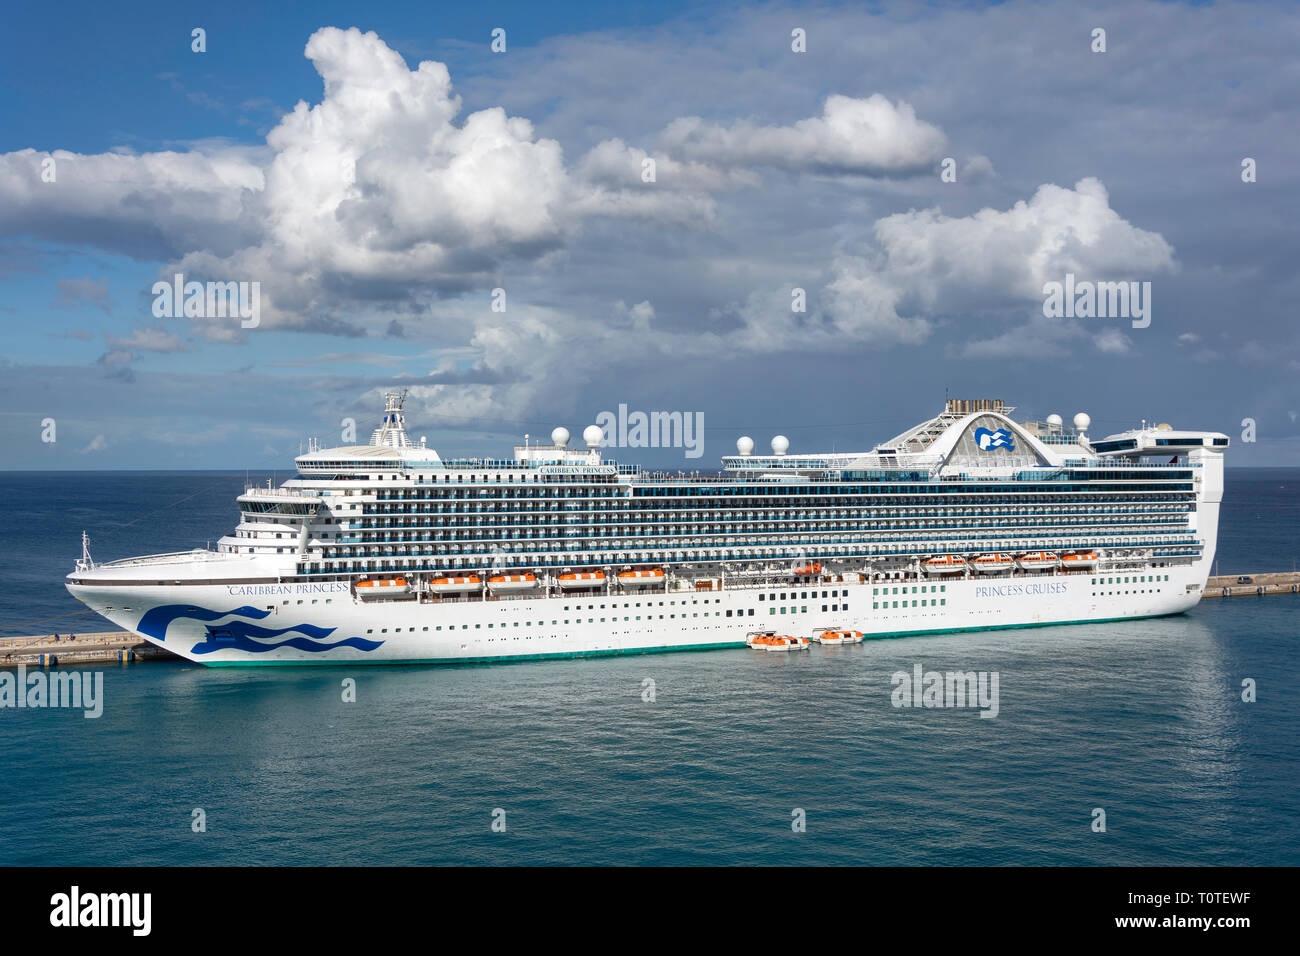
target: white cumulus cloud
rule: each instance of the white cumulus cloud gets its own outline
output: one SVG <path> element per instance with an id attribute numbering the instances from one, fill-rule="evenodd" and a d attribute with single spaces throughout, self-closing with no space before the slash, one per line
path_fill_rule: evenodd
<path id="1" fill-rule="evenodd" d="M 852 173 L 877 176 L 917 173 L 934 165 L 942 157 L 947 139 L 938 127 L 918 119 L 909 103 L 894 103 L 880 93 L 862 99 L 836 94 L 826 98 L 821 116 L 802 119 L 789 126 L 761 126 L 747 120 L 726 125 L 708 123 L 696 116 L 677 119 L 664 130 L 661 139 L 664 145 L 689 159 L 724 165 L 763 165 L 795 170 Z"/>

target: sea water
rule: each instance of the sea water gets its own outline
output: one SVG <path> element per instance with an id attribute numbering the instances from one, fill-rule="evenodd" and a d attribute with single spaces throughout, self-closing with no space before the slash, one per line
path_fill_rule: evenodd
<path id="1" fill-rule="evenodd" d="M 1282 864 L 1300 864 L 1300 803 L 1295 741 L 1300 737 L 1300 595 L 1204 601 L 1188 614 L 1151 620 L 889 639 L 785 655 L 738 650 L 448 667 L 209 669 L 183 662 L 104 666 L 103 715 L 89 720 L 77 709 L 0 709 L 0 863 L 56 865 L 191 864 Z M 61 585 L 87 529 L 97 559 L 202 546 L 234 527 L 244 473 L 0 473 L 6 516 L 0 622 L 5 634 L 108 630 L 112 625 L 79 611 Z M 1300 470 L 1229 470 L 1221 525 L 1220 572 L 1289 570 L 1300 548 Z M 895 707 L 895 674 L 924 670 L 997 673 L 998 715 L 983 719 L 978 708 Z M 1242 701 L 1245 680 L 1257 688 L 1254 702 Z"/>

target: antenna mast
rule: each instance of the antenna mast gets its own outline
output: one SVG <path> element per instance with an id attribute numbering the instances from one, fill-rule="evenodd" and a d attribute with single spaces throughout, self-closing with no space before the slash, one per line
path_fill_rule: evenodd
<path id="1" fill-rule="evenodd" d="M 81 558 L 77 560 L 75 566 L 77 571 L 86 571 L 94 568 L 95 564 L 89 550 L 89 540 L 88 535 L 84 529 L 82 535 L 82 545 L 83 549 Z"/>

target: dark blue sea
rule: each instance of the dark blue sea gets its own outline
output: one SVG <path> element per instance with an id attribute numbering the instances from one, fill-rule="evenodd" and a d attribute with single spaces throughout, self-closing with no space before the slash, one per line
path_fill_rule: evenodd
<path id="1" fill-rule="evenodd" d="M 894 639 L 778 657 L 740 650 L 445 668 L 397 667 L 212 670 L 186 664 L 137 664 L 106 669 L 104 716 L 86 720 L 78 710 L 0 709 L 0 863 L 34 865 L 211 864 L 1181 864 L 1300 864 L 1300 596 L 1204 601 L 1188 615 L 1144 621 Z M 83 614 L 61 586 L 87 529 L 96 560 L 201 546 L 233 528 L 244 473 L 10 473 L 0 473 L 0 500 L 5 501 L 0 628 L 5 635 L 111 629 L 107 622 Z M 1220 573 L 1291 569 L 1300 554 L 1300 469 L 1230 470 L 1221 524 Z M 983 720 L 976 709 L 904 709 L 891 706 L 891 673 L 925 669 L 999 672 L 999 714 Z M 1244 704 L 1240 685 L 1249 677 L 1258 685 L 1258 701 Z M 341 681 L 356 679 L 356 703 L 342 702 Z M 190 828 L 195 809 L 205 812 L 206 833 Z M 1106 832 L 1092 830 L 1096 808 L 1105 810 Z M 654 701 L 643 700 L 644 679 L 654 680 Z M 793 831 L 796 810 L 806 819 L 806 832 Z"/>

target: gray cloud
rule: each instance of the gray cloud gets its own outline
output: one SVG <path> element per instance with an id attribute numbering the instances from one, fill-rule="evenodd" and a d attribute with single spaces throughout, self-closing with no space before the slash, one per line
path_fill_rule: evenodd
<path id="1" fill-rule="evenodd" d="M 268 327 L 380 339 L 398 322 L 405 338 L 384 340 L 384 349 L 457 350 L 466 379 L 416 377 L 411 409 L 441 423 L 562 419 L 629 401 L 644 407 L 698 407 L 735 424 L 825 421 L 828 407 L 888 406 L 874 440 L 928 411 L 945 386 L 985 394 L 994 383 L 1024 407 L 1055 411 L 1061 387 L 1086 395 L 1096 420 L 1152 409 L 1151 396 L 1180 396 L 1180 419 L 1226 428 L 1243 416 L 1230 403 L 1284 412 L 1298 404 L 1267 372 L 1300 361 L 1293 325 L 1296 243 L 1287 207 L 1300 175 L 1291 50 L 1300 39 L 1300 12 L 1288 7 L 1097 5 L 1087 15 L 1110 29 L 1111 52 L 1092 55 L 1076 6 L 1015 2 L 989 7 L 894 6 L 886 15 L 839 7 L 776 7 L 710 13 L 631 30 L 545 38 L 494 61 L 492 70 L 457 69 L 482 53 L 446 45 L 447 81 L 434 65 L 395 63 L 377 43 L 330 34 L 311 51 L 326 84 L 271 132 L 267 147 L 72 160 L 104 170 L 92 189 L 69 178 L 67 194 L 39 193 L 38 154 L 0 156 L 0 230 L 142 254 L 214 276 L 265 280 Z M 1042 282 L 1068 270 L 1156 280 L 1152 328 L 1121 331 L 1035 318 Z M 893 154 L 859 134 L 837 136 L 827 97 L 887 106 L 909 131 Z M 369 409 L 380 380 L 335 380 L 353 394 L 326 400 Z M 465 129 L 502 148 L 499 171 L 467 146 Z M 208 337 L 256 348 L 261 331 L 211 330 Z M 1222 353 L 1219 389 L 1186 389 Z M 932 166 L 944 154 L 958 160 L 958 182 L 943 184 Z M 790 23 L 809 29 L 809 55 L 789 52 Z M 1249 316 L 1251 349 L 1218 338 Z M 1237 172 L 1242 155 L 1259 160 L 1260 182 L 1243 185 Z M 809 312 L 790 312 L 790 289 L 807 290 Z M 509 310 L 491 312 L 488 291 L 506 288 Z M 657 183 L 639 182 L 643 159 L 656 159 Z M 469 187 L 425 189 L 435 176 Z M 281 391 L 259 377 L 247 387 Z"/>

